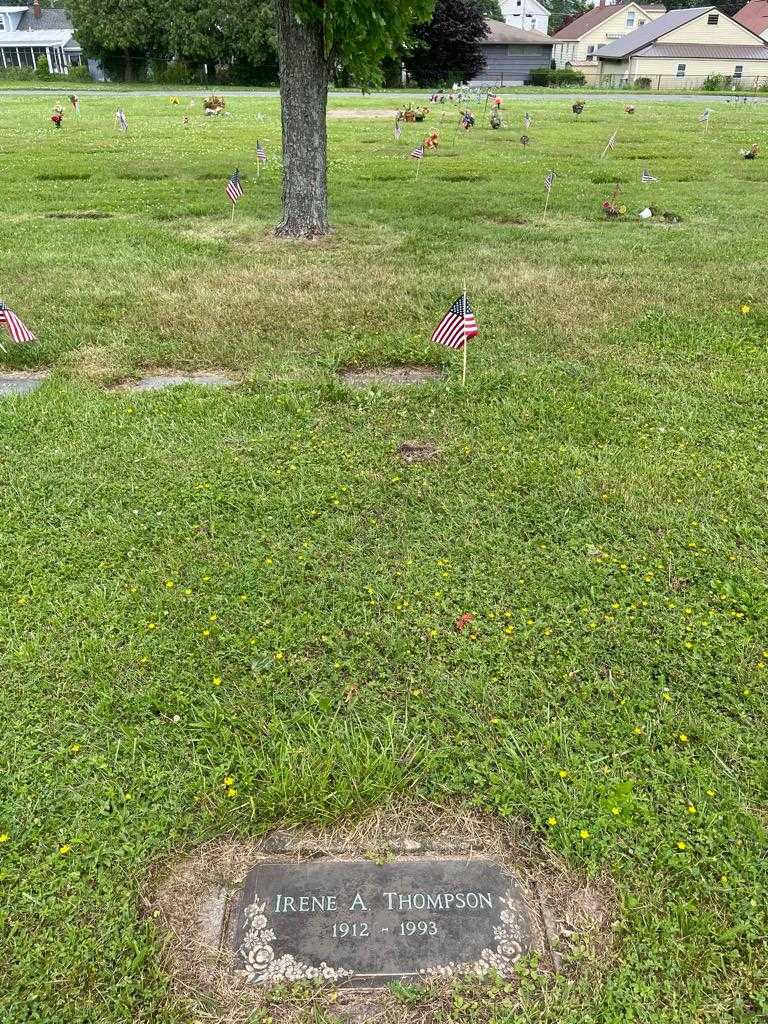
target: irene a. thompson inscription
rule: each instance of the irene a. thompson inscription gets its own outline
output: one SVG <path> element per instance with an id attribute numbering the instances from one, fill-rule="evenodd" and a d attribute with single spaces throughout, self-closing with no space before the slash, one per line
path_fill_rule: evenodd
<path id="1" fill-rule="evenodd" d="M 266 984 L 314 979 L 367 986 L 385 985 L 395 980 L 486 973 L 492 969 L 507 976 L 518 959 L 530 949 L 531 933 L 528 913 L 516 883 L 498 864 L 485 860 L 440 860 L 418 859 L 379 865 L 363 860 L 284 864 L 260 863 L 251 870 L 243 886 L 236 923 L 235 942 L 237 965 L 253 983 Z"/>

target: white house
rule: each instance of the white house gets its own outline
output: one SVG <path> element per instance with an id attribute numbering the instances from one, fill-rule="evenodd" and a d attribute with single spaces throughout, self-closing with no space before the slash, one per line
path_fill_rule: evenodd
<path id="1" fill-rule="evenodd" d="M 70 67 L 81 63 L 83 59 L 81 48 L 74 38 L 72 26 L 66 11 L 59 9 L 42 9 L 38 0 L 29 6 L 0 6 L 0 68 L 23 67 L 34 69 L 38 56 L 46 57 L 50 73 L 67 74 Z"/>
<path id="2" fill-rule="evenodd" d="M 550 15 L 550 11 L 538 0 L 499 0 L 504 20 L 507 24 L 525 31 L 534 31 L 547 34 Z"/>

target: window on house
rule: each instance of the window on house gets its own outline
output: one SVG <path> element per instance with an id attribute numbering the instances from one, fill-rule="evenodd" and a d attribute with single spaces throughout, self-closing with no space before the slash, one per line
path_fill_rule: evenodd
<path id="1" fill-rule="evenodd" d="M 633 28 L 635 25 L 636 16 L 636 12 L 632 11 L 629 11 L 626 16 L 626 21 L 625 23 L 627 28 Z"/>
<path id="2" fill-rule="evenodd" d="M 733 75 L 733 79 L 741 79 L 743 75 L 743 65 L 736 65 L 734 71 Z"/>
<path id="3" fill-rule="evenodd" d="M 678 64 L 677 68 L 676 77 L 679 78 L 684 78 L 686 69 L 686 64 Z"/>
<path id="4" fill-rule="evenodd" d="M 718 13 L 711 13 L 708 15 L 707 24 L 710 25 L 718 25 L 719 17 Z"/>
<path id="5" fill-rule="evenodd" d="M 640 20 L 638 23 L 638 27 L 641 27 L 646 23 L 645 20 Z"/>

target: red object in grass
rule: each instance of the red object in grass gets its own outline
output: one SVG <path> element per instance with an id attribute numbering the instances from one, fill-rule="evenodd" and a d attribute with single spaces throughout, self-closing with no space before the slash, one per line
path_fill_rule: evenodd
<path id="1" fill-rule="evenodd" d="M 454 623 L 454 629 L 458 632 L 462 632 L 466 626 L 474 620 L 474 614 L 467 612 L 459 616 Z"/>
<path id="2" fill-rule="evenodd" d="M 51 116 L 51 120 L 57 128 L 59 128 L 63 119 L 61 114 L 55 114 Z"/>

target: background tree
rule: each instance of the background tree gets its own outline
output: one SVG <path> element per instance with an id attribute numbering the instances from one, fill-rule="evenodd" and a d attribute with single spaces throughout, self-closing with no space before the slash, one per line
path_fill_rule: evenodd
<path id="1" fill-rule="evenodd" d="M 412 78 L 421 86 L 432 86 L 469 81 L 481 71 L 485 63 L 480 43 L 488 35 L 480 0 L 437 0 L 431 21 L 414 29 L 413 36 L 415 45 L 405 57 L 405 64 Z"/>
<path id="2" fill-rule="evenodd" d="M 343 67 L 361 84 L 380 82 L 382 58 L 396 54 L 416 21 L 428 19 L 434 0 L 378 0 L 374 5 L 368 0 L 277 0 L 277 33 L 280 68 L 281 112 L 283 135 L 283 218 L 276 231 L 279 236 L 312 237 L 328 233 L 326 108 L 329 81 L 336 68 Z"/>
<path id="3" fill-rule="evenodd" d="M 731 17 L 741 9 L 745 4 L 746 0 L 711 0 L 711 5 Z M 670 0 L 665 4 L 668 10 L 684 8 L 689 8 L 702 6 L 701 0 Z"/>
<path id="4" fill-rule="evenodd" d="M 88 54 L 100 58 L 107 68 L 119 57 L 124 79 L 129 82 L 134 76 L 134 70 L 137 63 L 145 62 L 148 55 L 167 52 L 168 0 L 68 0 L 67 9 L 72 20 L 79 43 Z"/>
<path id="5" fill-rule="evenodd" d="M 504 21 L 504 17 L 500 5 L 499 0 L 480 0 L 480 6 L 483 14 L 487 17 L 500 21 Z"/>
<path id="6" fill-rule="evenodd" d="M 567 17 L 575 18 L 588 11 L 592 7 L 583 0 L 548 0 L 545 4 L 549 9 L 551 13 L 548 29 L 548 33 L 551 35 L 558 31 Z"/>

